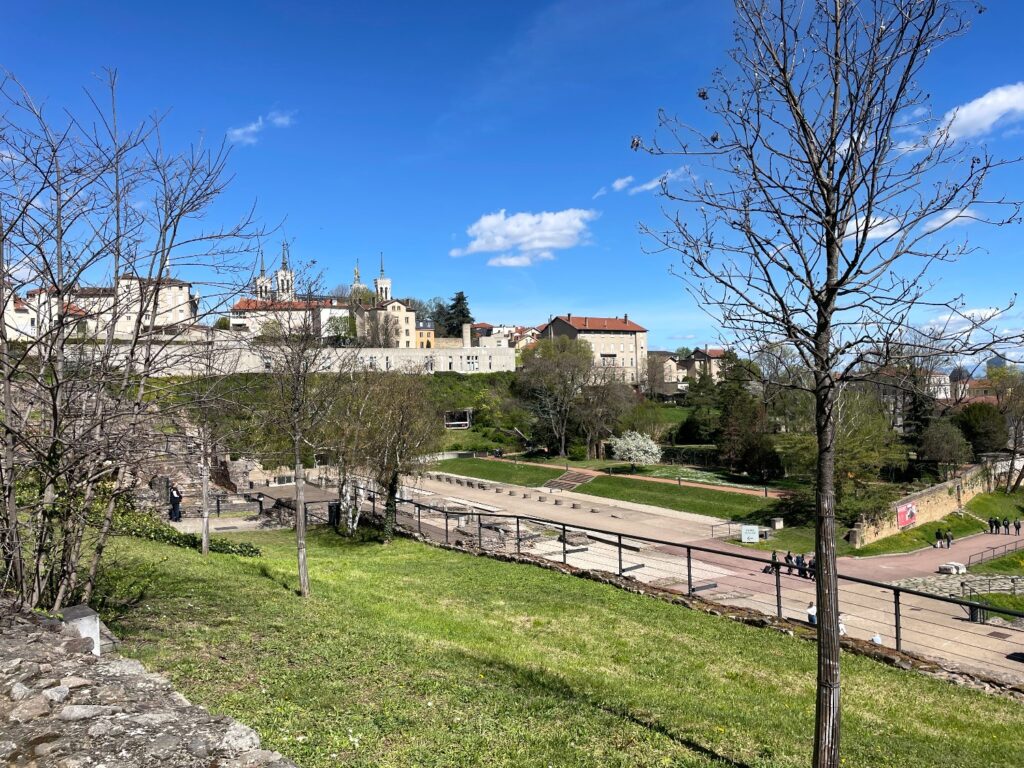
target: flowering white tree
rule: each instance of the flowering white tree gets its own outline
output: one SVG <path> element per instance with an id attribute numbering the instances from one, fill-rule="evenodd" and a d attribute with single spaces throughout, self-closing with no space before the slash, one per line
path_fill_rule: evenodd
<path id="1" fill-rule="evenodd" d="M 638 464 L 655 464 L 661 461 L 661 448 L 652 438 L 644 434 L 633 431 L 627 431 L 620 437 L 614 437 L 609 440 L 616 459 L 629 462 L 634 472 Z"/>

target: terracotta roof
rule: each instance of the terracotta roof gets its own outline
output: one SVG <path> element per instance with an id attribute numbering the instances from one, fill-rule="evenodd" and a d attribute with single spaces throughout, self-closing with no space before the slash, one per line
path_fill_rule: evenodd
<path id="1" fill-rule="evenodd" d="M 493 325 L 485 322 L 478 322 L 474 323 L 470 326 L 474 329 L 493 329 L 494 327 Z"/>
<path id="2" fill-rule="evenodd" d="M 611 331 L 646 332 L 646 329 L 626 317 L 622 318 L 595 317 L 568 315 L 566 316 L 558 316 L 554 319 L 563 321 L 579 331 Z"/>
<path id="3" fill-rule="evenodd" d="M 83 287 L 73 290 L 72 293 L 79 297 L 86 297 L 90 298 L 95 297 L 100 297 L 115 296 L 115 289 L 112 287 L 97 286 L 95 287 Z"/>
<path id="4" fill-rule="evenodd" d="M 266 300 L 251 298 L 241 298 L 232 307 L 232 311 L 294 311 L 307 310 L 311 308 L 323 308 L 332 306 L 329 299 L 284 301 Z"/>
<path id="5" fill-rule="evenodd" d="M 720 348 L 709 348 L 703 349 L 699 348 L 692 351 L 691 356 L 700 353 L 705 355 L 710 358 L 714 359 L 725 358 L 727 350 Z"/>

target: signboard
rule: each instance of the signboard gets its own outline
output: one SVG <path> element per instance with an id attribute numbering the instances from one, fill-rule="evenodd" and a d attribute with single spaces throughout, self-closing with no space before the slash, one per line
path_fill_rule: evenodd
<path id="1" fill-rule="evenodd" d="M 911 526 L 916 524 L 917 511 L 916 504 L 912 503 L 908 503 L 897 507 L 897 521 L 900 528 Z"/>
<path id="2" fill-rule="evenodd" d="M 742 525 L 740 530 L 742 543 L 757 543 L 759 538 L 759 527 L 756 525 Z"/>

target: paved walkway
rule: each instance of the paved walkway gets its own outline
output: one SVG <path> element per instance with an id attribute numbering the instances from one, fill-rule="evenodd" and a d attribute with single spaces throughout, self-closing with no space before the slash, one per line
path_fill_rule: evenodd
<path id="1" fill-rule="evenodd" d="M 761 562 L 749 558 L 767 559 L 770 554 L 709 538 L 716 519 L 657 507 L 603 499 L 599 502 L 587 495 L 490 483 L 486 490 L 423 478 L 408 489 L 424 503 L 440 505 L 453 497 L 488 509 L 579 528 L 622 533 L 625 545 L 620 553 L 616 538 L 593 533 L 585 546 L 563 544 L 557 537 L 537 537 L 522 545 L 534 554 L 582 568 L 617 572 L 620 566 L 640 582 L 685 593 L 692 584 L 697 594 L 722 604 L 751 608 L 767 614 L 805 620 L 807 604 L 815 600 L 815 582 L 784 572 L 780 576 L 777 594 L 774 574 L 763 574 Z M 1019 683 L 1024 682 L 1024 630 L 970 621 L 963 606 L 905 594 L 900 600 L 902 647 L 944 664 Z M 953 560 L 965 563 L 970 554 L 992 547 L 997 535 L 980 534 L 957 541 L 951 550 L 927 548 L 910 553 L 869 558 L 839 558 L 839 573 L 885 583 L 934 573 L 939 564 Z M 849 635 L 866 640 L 878 633 L 884 645 L 894 647 L 896 634 L 894 597 L 891 589 L 840 581 L 840 606 Z M 424 533 L 444 538 L 444 518 L 424 521 Z M 660 544 L 629 539 L 630 535 L 659 540 Z M 688 544 L 714 551 L 694 551 Z M 581 509 L 571 509 L 572 501 L 580 502 Z M 471 518 L 467 530 L 474 530 Z"/>
<path id="2" fill-rule="evenodd" d="M 218 517 L 212 516 L 210 520 L 210 528 L 211 534 L 257 530 L 270 530 L 264 526 L 260 526 L 258 520 L 241 517 Z M 202 518 L 196 517 L 187 517 L 178 522 L 169 522 L 179 532 L 200 534 L 202 529 Z"/>
<path id="3" fill-rule="evenodd" d="M 781 498 L 785 496 L 786 492 L 771 489 L 754 487 L 747 488 L 737 486 L 713 484 L 667 478 L 661 478 L 642 475 L 617 472 L 610 476 L 647 482 L 689 487 L 768 498 Z M 564 470 L 565 465 L 523 461 L 492 457 L 486 457 L 487 460 L 536 466 Z M 576 472 L 594 477 L 603 476 L 609 476 L 607 472 L 592 469 L 570 466 L 567 471 Z"/>

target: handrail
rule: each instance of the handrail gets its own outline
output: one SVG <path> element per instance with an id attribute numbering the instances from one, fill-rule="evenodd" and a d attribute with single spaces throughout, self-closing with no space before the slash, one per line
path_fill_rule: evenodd
<path id="1" fill-rule="evenodd" d="M 1016 539 L 1015 541 L 987 548 L 981 552 L 973 554 L 968 558 L 968 565 L 978 564 L 1003 556 L 1019 549 L 1024 545 L 1024 539 Z"/>
<path id="2" fill-rule="evenodd" d="M 699 552 L 756 563 L 760 566 L 770 565 L 779 572 L 785 565 L 769 558 L 724 551 L 687 542 L 664 539 L 656 539 L 637 534 L 625 534 L 589 526 L 569 525 L 546 519 L 510 513 L 482 511 L 470 504 L 476 511 L 469 513 L 478 516 L 498 517 L 547 525 L 558 525 L 614 537 L 623 536 L 629 539 L 664 546 L 676 546 L 691 552 Z M 902 594 L 925 598 L 963 607 L 992 608 L 982 603 L 938 595 L 915 589 L 848 575 L 837 574 L 837 580 L 883 589 L 891 591 L 896 599 Z M 412 499 L 397 497 L 394 502 L 408 504 L 444 515 L 446 521 L 453 516 L 458 517 L 460 513 L 452 512 Z M 999 608 L 1000 613 L 1024 619 L 1024 612 L 1006 608 Z M 382 493 L 364 487 L 354 486 L 358 489 L 366 491 L 371 500 Z"/>

